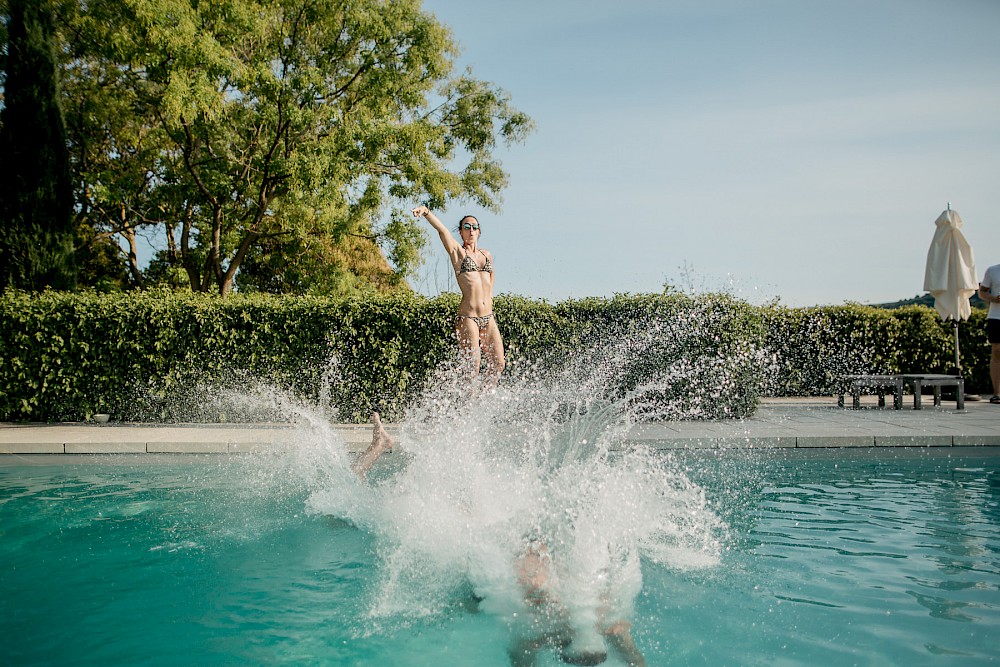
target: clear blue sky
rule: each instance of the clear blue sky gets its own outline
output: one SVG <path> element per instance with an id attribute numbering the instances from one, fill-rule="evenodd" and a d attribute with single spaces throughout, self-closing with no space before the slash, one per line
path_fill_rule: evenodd
<path id="1" fill-rule="evenodd" d="M 1000 0 L 682 0 L 678 1 L 428 0 L 423 5 L 451 28 L 462 49 L 459 65 L 509 91 L 516 106 L 533 117 L 538 127 L 525 143 L 500 152 L 511 179 L 500 215 L 482 212 L 483 246 L 495 253 L 498 292 L 550 299 L 658 291 L 667 283 L 698 290 L 726 290 L 757 303 L 775 298 L 790 306 L 889 301 L 922 293 L 923 270 L 936 219 L 949 201 L 963 218 L 980 276 L 989 264 L 1000 263 Z M 426 293 L 456 288 L 435 236 L 417 288 Z M 442 216 L 450 222 L 475 206 L 454 204 Z"/>

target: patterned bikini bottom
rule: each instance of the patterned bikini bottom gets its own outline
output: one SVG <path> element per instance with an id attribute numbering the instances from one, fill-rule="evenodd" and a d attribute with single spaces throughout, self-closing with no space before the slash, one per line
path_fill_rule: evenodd
<path id="1" fill-rule="evenodd" d="M 482 331 L 486 330 L 495 314 L 491 313 L 485 316 L 462 316 L 460 315 L 456 316 L 456 324 L 460 324 L 462 319 L 471 319 L 477 324 L 479 329 Z"/>

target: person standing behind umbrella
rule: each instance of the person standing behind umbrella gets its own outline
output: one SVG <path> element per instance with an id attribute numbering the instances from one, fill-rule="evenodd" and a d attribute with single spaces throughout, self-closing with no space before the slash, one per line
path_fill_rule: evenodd
<path id="1" fill-rule="evenodd" d="M 979 287 L 979 296 L 990 305 L 987 317 L 987 332 L 988 340 L 991 345 L 990 370 L 990 376 L 994 394 L 990 400 L 991 404 L 1000 404 L 1000 264 L 988 268 Z"/>

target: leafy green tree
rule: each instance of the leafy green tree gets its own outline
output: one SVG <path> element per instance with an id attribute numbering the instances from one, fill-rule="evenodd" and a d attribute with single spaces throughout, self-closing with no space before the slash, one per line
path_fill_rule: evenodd
<path id="1" fill-rule="evenodd" d="M 77 278 L 80 286 L 91 287 L 100 292 L 120 291 L 132 287 L 132 281 L 126 266 L 122 261 L 122 250 L 113 237 L 103 234 L 94 227 L 87 224 L 77 224 L 76 262 L 78 271 Z"/>
<path id="2" fill-rule="evenodd" d="M 421 229 L 410 224 L 401 211 L 395 211 L 381 232 L 381 238 L 373 234 L 361 234 L 342 228 L 331 234 L 318 232 L 305 236 L 299 235 L 277 236 L 262 240 L 245 258 L 237 278 L 239 291 L 281 294 L 342 294 L 366 290 L 392 291 L 403 286 L 405 277 L 420 260 L 420 252 L 427 245 Z M 380 245 L 385 249 L 385 256 L 380 250 Z"/>
<path id="3" fill-rule="evenodd" d="M 94 30 L 82 16 L 67 34 L 72 36 L 64 69 L 65 73 L 66 119 L 78 203 L 77 218 L 79 226 L 91 231 L 80 235 L 81 257 L 109 259 L 114 255 L 119 266 L 113 279 L 127 287 L 143 287 L 146 280 L 139 262 L 139 248 L 143 235 L 160 240 L 165 235 L 172 239 L 171 228 L 177 223 L 171 198 L 176 196 L 180 184 L 170 178 L 169 169 L 171 157 L 165 135 L 154 119 L 155 110 L 136 93 L 142 76 L 115 61 L 113 48 L 95 43 L 104 29 Z M 101 264 L 89 268 L 81 266 L 84 274 L 101 271 Z M 115 16 L 100 16 L 100 20 L 116 20 Z M 91 3 L 95 11 L 101 8 L 100 3 Z M 93 14 L 85 19 L 98 20 Z"/>
<path id="4" fill-rule="evenodd" d="M 425 235 L 401 210 L 419 200 L 441 207 L 448 199 L 470 200 L 495 211 L 508 178 L 493 154 L 499 142 L 520 142 L 531 128 L 530 119 L 514 108 L 505 92 L 466 73 L 453 74 L 455 45 L 447 28 L 411 0 L 87 0 L 67 20 L 67 90 L 81 213 L 104 235 L 118 235 L 127 241 L 131 281 L 138 286 L 145 280 L 135 260 L 135 236 L 155 229 L 166 242 L 153 273 L 197 290 L 229 293 L 237 283 L 244 290 L 308 292 L 342 291 L 367 286 L 386 289 L 401 285 L 418 261 Z"/>
<path id="5" fill-rule="evenodd" d="M 7 31 L 2 126 L 0 132 L 0 289 L 9 286 L 32 290 L 48 287 L 68 289 L 76 285 L 76 272 L 74 250 L 73 196 L 65 129 L 60 104 L 53 7 L 47 0 L 10 0 L 5 14 Z"/>

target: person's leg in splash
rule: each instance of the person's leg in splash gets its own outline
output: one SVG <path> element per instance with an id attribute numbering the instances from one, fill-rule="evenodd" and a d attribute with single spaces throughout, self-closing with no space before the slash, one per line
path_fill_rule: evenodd
<path id="1" fill-rule="evenodd" d="M 621 620 L 616 622 L 604 630 L 604 634 L 608 641 L 618 653 L 629 667 L 645 667 L 645 660 L 638 648 L 631 633 L 631 623 Z"/>
<path id="2" fill-rule="evenodd" d="M 478 324 L 471 318 L 458 316 L 455 323 L 456 334 L 463 371 L 468 374 L 469 382 L 474 381 L 478 376 L 481 363 L 481 351 L 480 330 Z"/>
<path id="3" fill-rule="evenodd" d="M 485 382 L 490 389 L 497 386 L 501 375 L 505 367 L 505 353 L 503 340 L 494 315 L 490 319 L 486 327 L 480 331 L 480 348 L 486 359 L 486 370 L 487 376 Z"/>
<path id="4" fill-rule="evenodd" d="M 363 480 L 375 462 L 386 452 L 391 452 L 396 442 L 385 429 L 377 412 L 373 412 L 371 416 L 373 427 L 372 443 L 359 457 L 352 466 L 352 470 Z"/>

